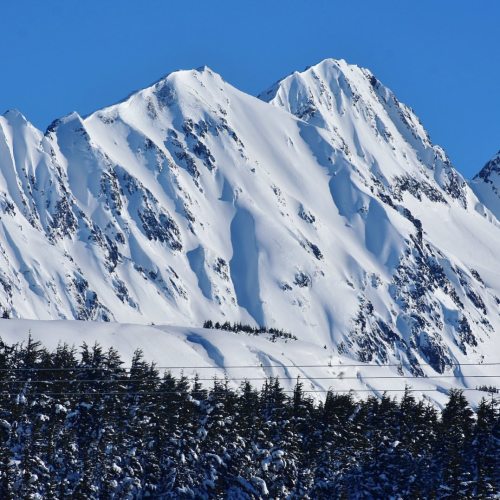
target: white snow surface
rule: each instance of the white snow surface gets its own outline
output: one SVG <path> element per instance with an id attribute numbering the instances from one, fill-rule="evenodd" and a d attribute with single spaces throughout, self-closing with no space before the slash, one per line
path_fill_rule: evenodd
<path id="1" fill-rule="evenodd" d="M 54 122 L 43 134 L 15 110 L 0 116 L 0 307 L 13 317 L 37 320 L 86 320 L 90 323 L 2 322 L 3 336 L 13 339 L 28 327 L 54 341 L 73 336 L 116 342 L 127 356 L 132 348 L 141 347 L 153 358 L 193 364 L 218 362 L 202 351 L 209 345 L 189 340 L 190 331 L 217 347 L 226 366 L 258 356 L 284 356 L 299 365 L 314 359 L 348 359 L 371 363 L 400 363 L 405 374 L 452 373 L 457 383 L 465 384 L 454 363 L 500 361 L 500 268 L 499 175 L 496 169 L 467 183 L 452 166 L 443 149 L 434 145 L 416 115 L 367 70 L 330 58 L 300 73 L 293 73 L 256 98 L 234 88 L 209 68 L 176 72 L 119 103 L 82 118 L 76 112 Z M 206 319 L 236 321 L 286 329 L 298 337 L 298 341 L 278 342 L 226 332 L 196 330 Z M 120 326 L 115 323 L 186 325 L 182 327 Z"/>
<path id="2" fill-rule="evenodd" d="M 197 374 L 202 384 L 210 386 L 214 379 L 228 379 L 231 386 L 236 389 L 246 379 L 260 389 L 267 377 L 278 377 L 285 390 L 290 393 L 299 379 L 303 384 L 303 389 L 316 400 L 324 399 L 327 389 L 344 393 L 352 391 L 355 397 L 363 398 L 371 394 L 380 396 L 385 392 L 392 397 L 400 398 L 407 385 L 416 398 L 424 397 L 438 405 L 443 405 L 447 400 L 448 390 L 452 388 L 470 389 L 482 384 L 497 386 L 500 382 L 498 367 L 489 365 L 455 367 L 443 375 L 439 375 L 429 366 L 423 366 L 424 377 L 416 377 L 407 372 L 403 374 L 393 367 L 360 363 L 347 356 L 343 356 L 305 340 L 272 342 L 266 337 L 233 333 L 219 330 L 161 325 L 144 325 L 107 322 L 52 320 L 0 320 L 0 328 L 2 339 L 10 344 L 26 342 L 29 336 L 40 341 L 49 349 L 56 349 L 58 345 L 64 343 L 77 348 L 85 343 L 91 346 L 97 341 L 104 349 L 119 349 L 125 368 L 129 367 L 134 352 L 139 344 L 145 359 L 155 363 L 161 373 L 169 372 L 178 377 L 183 375 L 192 380 Z M 475 405 L 487 394 L 481 391 L 465 391 L 465 395 Z"/>

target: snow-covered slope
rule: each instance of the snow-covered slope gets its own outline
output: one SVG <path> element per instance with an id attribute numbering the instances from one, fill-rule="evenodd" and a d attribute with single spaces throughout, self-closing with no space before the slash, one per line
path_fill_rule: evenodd
<path id="1" fill-rule="evenodd" d="M 76 319 L 200 326 L 205 319 L 237 321 L 285 328 L 326 355 L 376 362 L 400 362 L 416 375 L 424 373 L 419 364 L 428 363 L 441 372 L 458 361 L 481 361 L 500 358 L 496 332 L 500 331 L 500 272 L 496 264 L 500 245 L 500 224 L 453 168 L 442 149 L 433 145 L 417 117 L 369 72 L 341 61 L 327 60 L 301 73 L 293 73 L 256 99 L 236 89 L 208 68 L 175 72 L 124 101 L 84 118 L 75 113 L 54 122 L 43 135 L 18 113 L 9 111 L 0 120 L 0 260 L 0 305 L 14 317 L 45 319 Z"/>
<path id="2" fill-rule="evenodd" d="M 487 365 L 473 365 L 455 366 L 445 374 L 438 374 L 428 365 L 422 365 L 423 377 L 410 375 L 403 367 L 359 363 L 348 356 L 334 353 L 308 340 L 273 340 L 267 335 L 251 335 L 218 330 L 160 325 L 144 325 L 78 321 L 0 320 L 3 341 L 12 344 L 27 341 L 29 336 L 35 340 L 40 340 L 47 349 L 54 350 L 62 343 L 78 348 L 85 343 L 91 347 L 97 341 L 106 350 L 110 348 L 118 350 L 124 363 L 123 368 L 129 367 L 135 350 L 140 346 L 146 360 L 155 363 L 161 373 L 169 372 L 178 377 L 183 375 L 192 381 L 196 375 L 202 384 L 210 385 L 215 378 L 227 380 L 233 388 L 239 387 L 243 380 L 248 380 L 257 387 L 261 387 L 267 377 L 278 377 L 285 390 L 291 392 L 299 378 L 314 399 L 324 399 L 325 393 L 332 388 L 341 393 L 354 391 L 355 396 L 362 398 L 370 394 L 381 396 L 385 392 L 392 397 L 400 397 L 407 386 L 414 392 L 416 397 L 424 396 L 441 406 L 447 401 L 449 388 L 462 388 L 471 403 L 476 404 L 489 393 L 475 389 L 479 386 L 498 387 L 500 383 L 497 366 Z"/>

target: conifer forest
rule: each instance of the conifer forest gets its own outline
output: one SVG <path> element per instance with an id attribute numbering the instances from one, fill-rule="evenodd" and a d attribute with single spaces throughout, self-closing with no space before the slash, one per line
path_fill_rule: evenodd
<path id="1" fill-rule="evenodd" d="M 294 391 L 285 391 L 277 378 L 266 379 L 259 390 L 247 380 L 235 389 L 229 379 L 208 382 L 164 371 L 145 361 L 139 350 L 127 368 L 116 350 L 83 344 L 78 350 L 62 343 L 53 353 L 31 338 L 26 343 L 11 345 L 0 342 L 0 499 L 53 499 L 220 498 L 243 499 L 270 498 L 288 499 L 383 498 L 493 498 L 500 487 L 500 434 L 499 405 L 494 393 L 487 393 L 476 409 L 470 407 L 462 391 L 450 390 L 446 405 L 440 410 L 428 401 L 416 398 L 409 387 L 397 397 L 390 396 L 357 398 L 355 394 L 330 391 L 318 398 L 305 388 L 307 382 L 297 379 Z"/>

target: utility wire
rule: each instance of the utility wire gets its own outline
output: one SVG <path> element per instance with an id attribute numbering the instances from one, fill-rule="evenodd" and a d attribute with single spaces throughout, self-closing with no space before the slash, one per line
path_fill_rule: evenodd
<path id="1" fill-rule="evenodd" d="M 232 369 L 269 368 L 336 368 L 359 367 L 370 368 L 393 367 L 403 367 L 401 363 L 377 364 L 368 364 L 326 364 L 304 365 L 290 364 L 292 365 L 278 364 L 236 365 L 230 365 L 223 367 L 212 366 L 208 365 L 200 366 L 151 366 L 155 370 L 172 370 L 176 369 L 180 370 L 203 369 L 223 370 Z M 129 370 L 136 369 L 136 367 L 123 367 L 119 366 L 113 367 L 84 367 L 78 366 L 76 367 L 29 367 L 7 368 L 0 368 L 0 372 L 23 371 L 68 371 L 91 370 L 101 371 L 120 370 Z M 500 366 L 500 362 L 472 363 L 449 363 L 445 366 Z M 432 365 L 427 363 L 420 363 L 417 365 L 421 367 L 425 366 L 432 367 Z"/>
<path id="2" fill-rule="evenodd" d="M 362 381 L 368 379 L 397 379 L 401 380 L 412 379 L 424 380 L 429 379 L 438 379 L 457 378 L 453 375 L 419 376 L 359 376 L 342 376 L 320 377 L 297 375 L 299 376 L 279 377 L 228 377 L 220 378 L 216 377 L 204 378 L 187 377 L 183 380 L 212 381 L 216 380 L 221 381 L 263 381 L 271 379 L 276 380 L 288 380 L 301 379 L 305 381 L 324 380 L 358 380 Z M 162 381 L 162 379 L 147 379 L 149 378 L 137 379 L 122 378 L 112 379 L 76 379 L 28 380 L 4 380 L 0 379 L 0 384 L 4 384 L 17 383 L 21 384 L 62 383 L 132 383 Z M 500 378 L 500 374 L 492 375 L 474 375 L 460 374 L 465 378 Z"/>
<path id="3" fill-rule="evenodd" d="M 141 392 L 118 392 L 113 392 L 31 392 L 27 394 L 19 393 L 8 393 L 0 392 L 0 396 L 51 396 L 60 395 L 83 396 L 90 395 L 94 396 L 98 395 L 103 396 L 112 395 L 133 396 L 156 395 L 180 395 L 181 391 L 163 391 Z M 305 390 L 300 391 L 303 393 L 338 393 L 361 392 L 439 392 L 446 393 L 452 390 L 469 391 L 494 392 L 495 391 L 487 391 L 477 388 L 464 388 L 430 389 L 421 388 L 417 389 L 410 388 L 400 389 L 385 389 L 374 388 L 370 389 L 343 389 Z M 191 390 L 185 393 L 188 395 L 204 392 L 204 388 L 196 391 Z M 296 392 L 294 390 L 283 390 L 280 392 L 291 393 Z"/>

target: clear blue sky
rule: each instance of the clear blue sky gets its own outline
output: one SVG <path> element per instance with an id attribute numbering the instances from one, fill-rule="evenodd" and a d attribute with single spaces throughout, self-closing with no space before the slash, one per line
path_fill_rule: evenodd
<path id="1" fill-rule="evenodd" d="M 0 36 L 2 51 L 0 62 L 0 113 L 9 108 L 18 108 L 38 127 L 44 129 L 55 118 L 74 110 L 84 114 L 121 99 L 134 90 L 146 86 L 172 70 L 209 65 L 229 82 L 247 92 L 257 94 L 282 76 L 328 57 L 340 58 L 369 68 L 407 104 L 415 110 L 435 141 L 445 147 L 457 168 L 467 176 L 473 175 L 500 147 L 500 0 L 285 0 L 182 0 L 14 0 L 0 3 Z"/>

